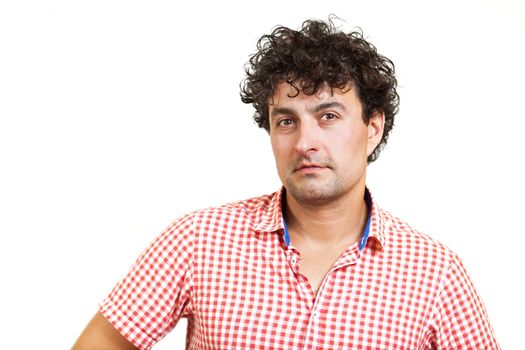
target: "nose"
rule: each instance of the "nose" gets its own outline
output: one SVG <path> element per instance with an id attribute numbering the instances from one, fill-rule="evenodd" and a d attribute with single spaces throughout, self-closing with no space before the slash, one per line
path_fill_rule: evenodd
<path id="1" fill-rule="evenodd" d="M 319 149 L 319 137 L 320 137 L 317 123 L 307 122 L 303 121 L 298 128 L 296 144 L 295 146 L 296 150 L 299 154 L 306 155 L 317 152 Z"/>

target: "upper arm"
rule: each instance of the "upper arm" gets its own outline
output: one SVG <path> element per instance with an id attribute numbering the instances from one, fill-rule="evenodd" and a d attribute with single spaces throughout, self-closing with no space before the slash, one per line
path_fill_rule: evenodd
<path id="1" fill-rule="evenodd" d="M 114 332 L 141 349 L 150 349 L 174 327 L 180 318 L 190 314 L 190 306 L 192 283 L 192 216 L 186 216 L 177 220 L 156 237 L 137 260 L 126 276 L 120 280 L 110 293 L 99 306 L 99 312 L 85 331 L 88 335 L 95 334 L 89 338 L 100 337 L 104 339 L 119 339 Z"/>
<path id="2" fill-rule="evenodd" d="M 97 313 L 88 324 L 76 342 L 73 346 L 72 350 L 98 350 L 96 349 L 105 350 L 136 350 L 138 349 L 116 330 L 110 322 L 99 312 Z"/>
<path id="3" fill-rule="evenodd" d="M 459 257 L 455 255 L 442 284 L 440 295 L 436 308 L 436 334 L 435 339 L 439 348 L 456 348 L 499 349 L 499 345 L 497 342 L 485 308 L 480 297 L 477 292 Z"/>

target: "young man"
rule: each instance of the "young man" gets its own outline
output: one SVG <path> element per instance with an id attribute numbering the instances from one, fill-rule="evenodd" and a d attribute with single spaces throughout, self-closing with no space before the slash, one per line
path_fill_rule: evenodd
<path id="1" fill-rule="evenodd" d="M 485 309 L 458 257 L 446 247 L 379 208 L 366 187 L 366 165 L 376 159 L 392 128 L 399 101 L 393 63 L 382 55 L 357 32 L 346 34 L 338 31 L 331 22 L 306 21 L 299 32 L 281 26 L 259 40 L 257 53 L 252 56 L 241 94 L 243 102 L 255 105 L 255 121 L 269 132 L 282 189 L 273 194 L 195 212 L 178 219 L 147 248 L 127 275 L 101 304 L 99 311 L 75 344 L 74 349 L 149 349 L 176 325 L 181 316 L 188 318 L 187 349 L 499 349 Z"/>

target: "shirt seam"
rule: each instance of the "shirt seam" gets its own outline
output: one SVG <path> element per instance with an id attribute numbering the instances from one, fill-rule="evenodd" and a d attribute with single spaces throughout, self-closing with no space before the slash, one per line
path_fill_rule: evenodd
<path id="1" fill-rule="evenodd" d="M 451 270 L 453 264 L 456 260 L 456 255 L 452 252 L 448 252 L 447 257 L 448 262 L 447 267 L 443 269 L 443 273 L 440 276 L 438 287 L 435 296 L 435 300 L 432 306 L 432 311 L 427 322 L 427 331 L 424 335 L 423 339 L 428 339 L 431 341 L 438 342 L 437 334 L 439 334 L 442 326 L 441 323 L 441 318 L 439 314 L 440 309 L 439 306 L 442 300 L 445 287 L 445 284 L 450 280 Z M 434 332 L 432 332 L 432 327 L 435 327 Z"/>

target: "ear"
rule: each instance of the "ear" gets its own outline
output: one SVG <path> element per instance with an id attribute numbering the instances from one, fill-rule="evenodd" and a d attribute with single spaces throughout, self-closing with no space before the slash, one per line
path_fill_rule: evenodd
<path id="1" fill-rule="evenodd" d="M 385 116 L 383 112 L 374 112 L 371 117 L 368 124 L 368 138 L 367 153 L 369 157 L 379 144 L 382 138 L 384 129 Z"/>

